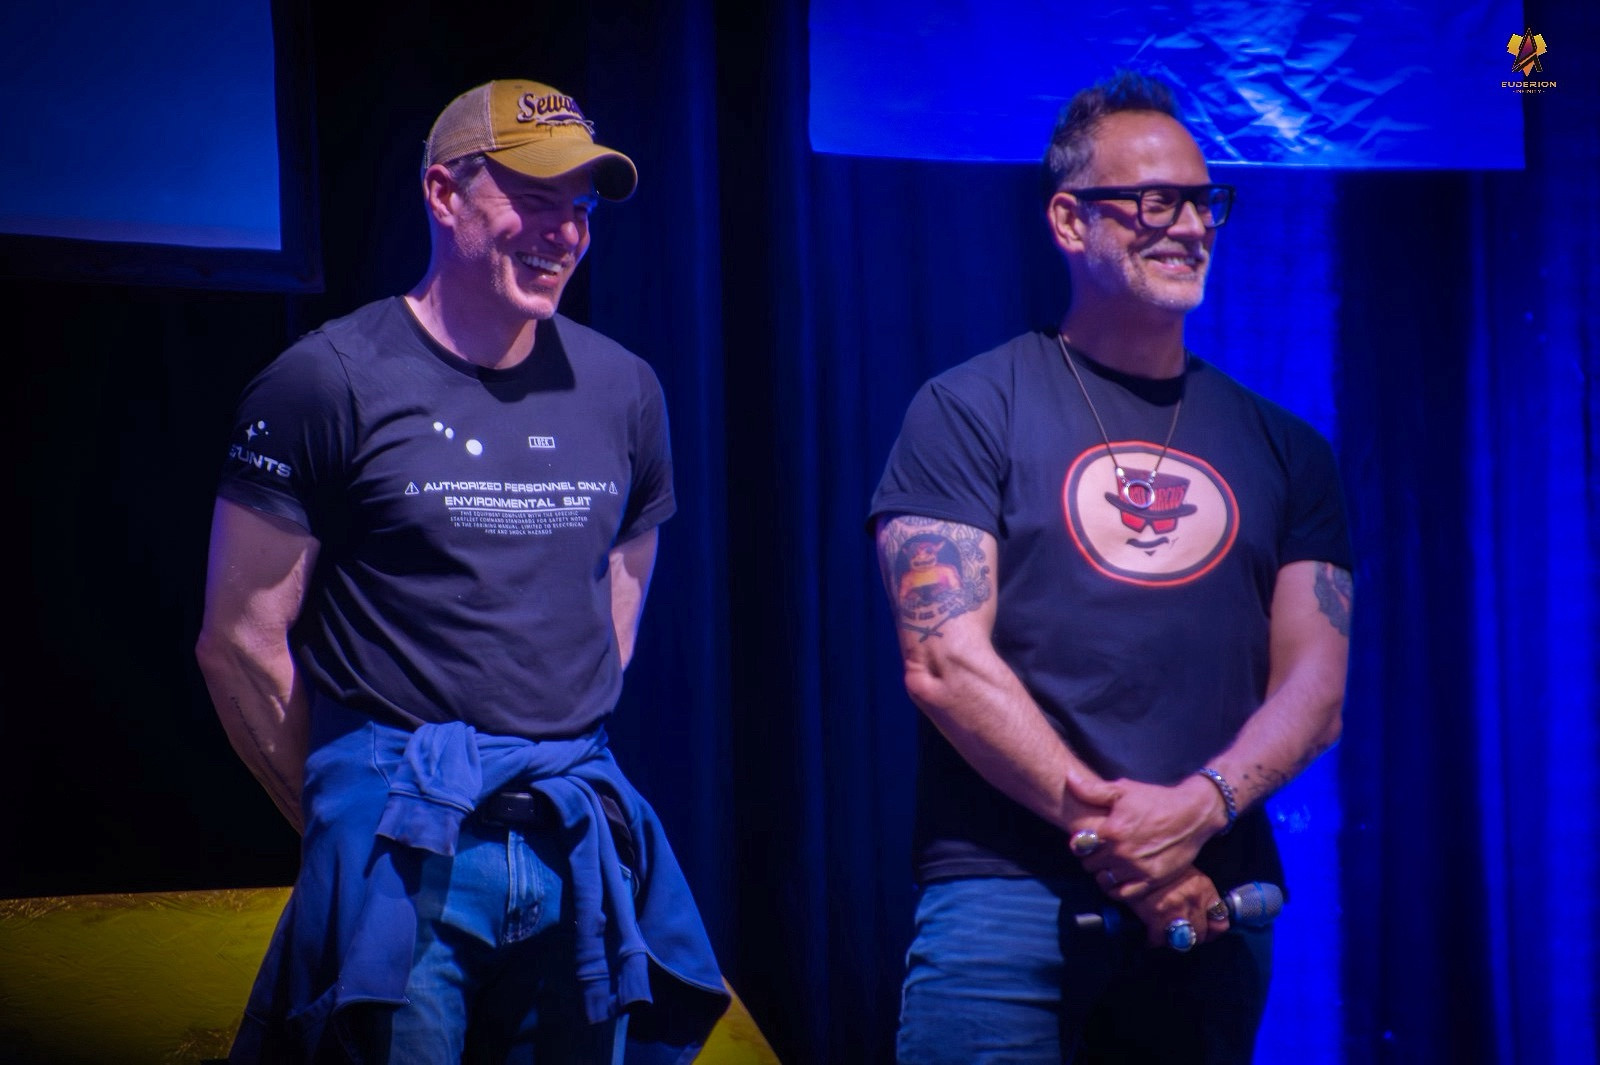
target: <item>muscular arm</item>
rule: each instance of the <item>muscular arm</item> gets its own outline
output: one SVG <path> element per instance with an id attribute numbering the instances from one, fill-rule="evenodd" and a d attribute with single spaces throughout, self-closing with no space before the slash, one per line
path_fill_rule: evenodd
<path id="1" fill-rule="evenodd" d="M 214 513 L 205 596 L 205 613 L 195 655 L 229 742 L 296 830 L 304 828 L 300 800 L 309 740 L 309 701 L 289 648 L 288 635 L 303 603 L 307 582 L 319 548 L 318 542 L 297 525 L 224 500 L 218 500 Z"/>
<path id="2" fill-rule="evenodd" d="M 1284 566 L 1279 572 L 1271 608 L 1268 688 L 1265 700 L 1226 749 L 1208 763 L 1231 784 L 1241 813 L 1293 779 L 1339 738 L 1349 642 L 1352 585 L 1349 572 L 1324 562 L 1301 561 Z M 1101 831 L 1113 843 L 1084 862 L 1092 870 L 1112 869 L 1122 885 L 1111 894 L 1130 899 L 1186 870 L 1203 844 L 1227 824 L 1220 791 L 1208 780 L 1196 774 L 1171 787 L 1116 781 L 1119 797 Z"/>
<path id="3" fill-rule="evenodd" d="M 609 554 L 612 619 L 622 668 L 626 669 L 633 655 L 639 623 L 653 570 L 658 544 L 658 528 L 652 529 L 614 547 Z"/>
<path id="4" fill-rule="evenodd" d="M 1082 825 L 1083 818 L 1102 814 L 1115 793 L 1071 751 L 1012 671 L 994 650 L 991 638 L 997 607 L 997 546 L 993 536 L 975 528 L 952 522 L 901 515 L 882 519 L 876 536 L 879 562 L 896 621 L 908 695 L 965 760 L 996 788 L 1065 832 Z"/>
<path id="5" fill-rule="evenodd" d="M 1353 594 L 1351 573 L 1325 562 L 1292 562 L 1280 571 L 1273 599 L 1270 633 L 1270 672 L 1266 701 L 1248 721 L 1232 745 L 1210 763 L 1232 784 L 1241 811 L 1265 799 L 1310 765 L 1337 741 L 1341 733 Z"/>

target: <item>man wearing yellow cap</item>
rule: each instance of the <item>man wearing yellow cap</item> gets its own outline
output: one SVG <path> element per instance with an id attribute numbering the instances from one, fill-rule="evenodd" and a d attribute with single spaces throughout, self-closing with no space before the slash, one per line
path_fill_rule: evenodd
<path id="1" fill-rule="evenodd" d="M 598 200 L 627 200 L 638 179 L 631 159 L 595 142 L 593 126 L 570 96 L 535 81 L 496 80 L 460 95 L 441 112 L 427 140 L 421 182 L 432 238 L 428 270 L 411 292 L 365 306 L 302 337 L 246 387 L 219 485 L 198 660 L 231 743 L 303 837 L 300 877 L 253 990 L 232 1060 L 612 1062 L 626 1045 L 688 1061 L 729 1000 L 699 914 L 654 813 L 611 759 L 603 726 L 618 697 L 654 563 L 658 525 L 675 511 L 667 421 L 661 389 L 649 365 L 605 337 L 558 314 L 560 296 L 589 245 L 590 215 Z"/>

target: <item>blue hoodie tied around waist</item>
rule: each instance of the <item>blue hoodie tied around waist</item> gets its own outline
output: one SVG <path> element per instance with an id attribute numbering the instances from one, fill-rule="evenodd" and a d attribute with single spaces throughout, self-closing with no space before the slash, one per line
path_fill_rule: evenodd
<path id="1" fill-rule="evenodd" d="M 359 1004 L 401 1005 L 415 946 L 416 919 L 413 892 L 425 854 L 454 855 L 461 823 L 486 796 L 512 784 L 547 796 L 574 842 L 570 855 L 577 966 L 587 1018 L 592 1023 L 629 1012 L 627 1062 L 690 1062 L 731 1000 L 686 880 L 652 808 L 628 781 L 607 749 L 603 728 L 574 739 L 536 741 L 484 734 L 461 722 L 420 726 L 414 733 L 374 721 L 327 699 L 317 698 L 304 798 L 307 818 L 300 873 L 255 982 L 229 1061 L 240 1062 L 362 1060 L 338 1051 L 328 1029 L 335 1013 Z M 619 807 L 634 846 L 636 887 L 625 878 L 600 796 L 605 795 Z"/>

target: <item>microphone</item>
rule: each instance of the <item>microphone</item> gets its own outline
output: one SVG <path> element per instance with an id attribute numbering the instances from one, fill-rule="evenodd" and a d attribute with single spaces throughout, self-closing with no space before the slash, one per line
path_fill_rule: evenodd
<path id="1" fill-rule="evenodd" d="M 1270 925 L 1281 912 L 1284 901 L 1282 889 L 1276 884 L 1257 881 L 1241 885 L 1227 892 L 1223 898 L 1231 924 L 1244 927 L 1261 928 Z M 1087 930 L 1103 930 L 1108 936 L 1119 933 L 1123 920 L 1123 913 L 1120 909 L 1108 907 L 1096 913 L 1079 913 L 1074 918 L 1077 927 Z"/>

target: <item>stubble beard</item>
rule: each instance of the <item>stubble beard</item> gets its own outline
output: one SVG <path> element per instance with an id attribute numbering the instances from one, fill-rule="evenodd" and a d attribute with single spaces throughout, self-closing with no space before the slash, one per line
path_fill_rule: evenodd
<path id="1" fill-rule="evenodd" d="M 553 293 L 542 290 L 531 290 L 518 283 L 518 275 L 523 269 L 510 254 L 497 256 L 498 262 L 492 276 L 491 287 L 502 302 L 530 320 L 546 320 L 554 317 L 565 287 L 565 278 Z"/>
<path id="2" fill-rule="evenodd" d="M 1159 277 L 1153 272 L 1160 267 L 1143 257 L 1143 250 L 1122 245 L 1092 234 L 1088 237 L 1086 264 L 1091 277 L 1096 277 L 1102 290 L 1112 292 L 1122 290 L 1141 303 L 1154 308 L 1179 313 L 1188 313 L 1199 307 L 1203 301 L 1205 285 L 1209 270 L 1209 254 L 1203 256 L 1192 280 L 1177 280 Z"/>

